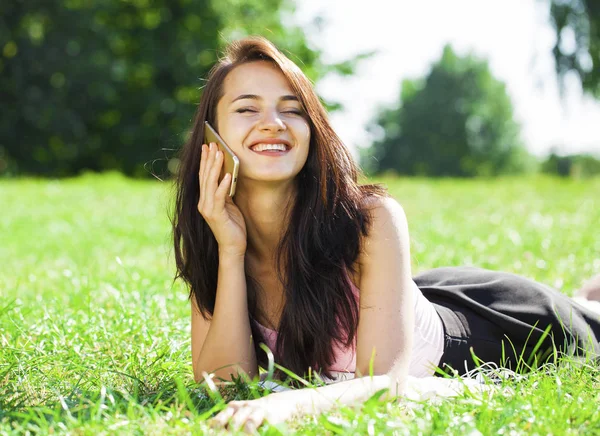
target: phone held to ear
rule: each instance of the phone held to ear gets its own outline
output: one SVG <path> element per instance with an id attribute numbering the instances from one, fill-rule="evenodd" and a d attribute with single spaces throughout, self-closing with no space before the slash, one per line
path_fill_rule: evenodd
<path id="1" fill-rule="evenodd" d="M 205 120 L 204 139 L 205 144 L 215 143 L 219 149 L 223 154 L 224 159 L 219 181 L 220 183 L 222 181 L 226 173 L 231 173 L 231 181 L 229 193 L 229 197 L 233 197 L 235 193 L 237 180 L 239 169 L 239 159 L 227 145 L 209 123 Z"/>

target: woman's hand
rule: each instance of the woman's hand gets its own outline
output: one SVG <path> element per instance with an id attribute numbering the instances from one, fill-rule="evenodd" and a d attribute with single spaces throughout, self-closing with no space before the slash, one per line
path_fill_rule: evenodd
<path id="1" fill-rule="evenodd" d="M 221 182 L 218 181 L 223 163 L 223 155 L 214 143 L 209 146 L 203 144 L 202 148 L 199 173 L 199 183 L 200 193 L 198 205 L 198 210 L 211 229 L 219 245 L 219 252 L 237 255 L 245 255 L 247 239 L 247 233 L 244 218 L 239 209 L 228 194 L 231 183 L 231 174 L 227 173 Z"/>
<path id="2" fill-rule="evenodd" d="M 210 422 L 212 426 L 235 430 L 242 429 L 247 432 L 252 433 L 259 427 L 266 422 L 273 425 L 281 423 L 292 417 L 296 413 L 298 408 L 296 402 L 289 398 L 282 398 L 276 400 L 278 394 L 271 394 L 267 396 L 259 399 L 246 401 L 233 401 L 228 403 L 227 407 L 213 418 Z"/>

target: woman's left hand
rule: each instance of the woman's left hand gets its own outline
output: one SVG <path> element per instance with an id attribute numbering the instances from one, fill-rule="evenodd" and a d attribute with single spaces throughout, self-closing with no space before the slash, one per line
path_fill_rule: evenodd
<path id="1" fill-rule="evenodd" d="M 283 422 L 291 417 L 295 413 L 297 408 L 295 402 L 291 401 L 287 401 L 283 398 L 280 399 L 272 398 L 278 394 L 271 394 L 260 399 L 244 401 L 231 401 L 224 410 L 211 419 L 210 424 L 215 427 L 219 427 L 234 430 L 242 429 L 246 432 L 253 433 L 259 427 L 266 422 L 270 424 L 277 424 Z"/>

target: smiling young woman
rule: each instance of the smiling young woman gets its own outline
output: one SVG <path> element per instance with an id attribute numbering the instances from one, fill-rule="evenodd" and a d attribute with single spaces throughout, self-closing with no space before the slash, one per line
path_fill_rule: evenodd
<path id="1" fill-rule="evenodd" d="M 268 344 L 279 364 L 299 375 L 316 372 L 326 379 L 341 379 L 368 374 L 371 367 L 376 377 L 362 378 L 303 392 L 286 393 L 275 402 L 235 403 L 218 418 L 224 422 L 230 418 L 256 424 L 266 417 L 276 420 L 303 404 L 327 406 L 326 396 L 355 402 L 384 387 L 400 395 L 408 375 L 419 377 L 433 375 L 437 367 L 465 372 L 476 366 L 472 353 L 484 361 L 514 368 L 522 354 L 538 365 L 546 360 L 553 349 L 569 354 L 600 353 L 600 323 L 598 315 L 548 287 L 515 275 L 472 268 L 440 268 L 412 278 L 407 220 L 401 206 L 379 186 L 357 184 L 358 170 L 347 148 L 334 132 L 312 85 L 299 68 L 264 38 L 249 38 L 233 43 L 211 71 L 197 111 L 191 136 L 182 150 L 173 228 L 177 275 L 190 286 L 191 308 L 192 363 L 197 381 L 209 374 L 227 380 L 242 372 L 254 377 L 267 359 L 259 344 Z M 213 144 L 203 144 L 205 120 L 213 125 L 241 162 L 235 199 L 227 196 L 231 177 L 218 180 L 224 158 Z"/>

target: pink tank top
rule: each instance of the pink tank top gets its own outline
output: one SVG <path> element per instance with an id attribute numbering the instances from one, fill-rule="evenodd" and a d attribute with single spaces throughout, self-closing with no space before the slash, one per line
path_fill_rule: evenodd
<path id="1" fill-rule="evenodd" d="M 433 375 L 435 367 L 438 365 L 444 350 L 444 335 L 442 322 L 434 307 L 423 295 L 419 288 L 413 282 L 415 321 L 412 355 L 409 367 L 409 375 L 416 377 L 424 377 Z M 353 347 L 346 348 L 335 342 L 334 347 L 335 361 L 331 368 L 331 372 L 335 375 L 335 380 L 348 379 L 354 376 L 356 365 L 355 343 Z M 257 323 L 268 347 L 275 352 L 277 337 L 277 331 L 265 327 Z M 359 292 L 355 292 L 359 301 Z"/>

